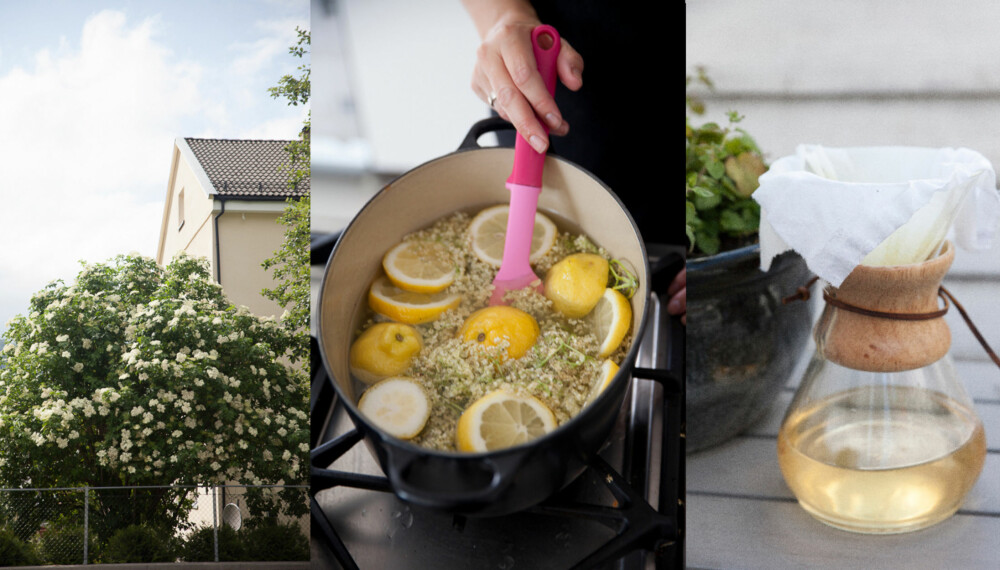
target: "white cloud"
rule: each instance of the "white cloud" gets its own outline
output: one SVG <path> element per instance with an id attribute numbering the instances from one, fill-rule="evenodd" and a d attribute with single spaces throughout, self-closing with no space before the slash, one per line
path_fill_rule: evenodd
<path id="1" fill-rule="evenodd" d="M 286 57 L 289 47 L 297 43 L 296 27 L 304 29 L 309 29 L 308 22 L 297 19 L 285 19 L 283 20 L 267 20 L 255 22 L 255 27 L 261 31 L 262 37 L 252 42 L 236 42 L 229 47 L 239 55 L 233 60 L 232 69 L 237 74 L 251 75 L 258 72 L 279 58 Z"/>
<path id="2" fill-rule="evenodd" d="M 90 17 L 84 25 L 78 49 L 62 45 L 55 54 L 43 50 L 36 55 L 33 69 L 14 69 L 0 79 L 0 124 L 4 125 L 0 145 L 0 246 L 0 328 L 14 313 L 25 311 L 29 295 L 55 278 L 71 279 L 80 268 L 76 260 L 99 261 L 134 250 L 150 257 L 154 254 L 174 139 L 181 119 L 201 111 L 199 91 L 202 69 L 198 64 L 172 61 L 170 52 L 155 39 L 156 20 L 148 20 L 130 26 L 121 12 L 105 11 Z"/>
<path id="3" fill-rule="evenodd" d="M 244 130 L 239 133 L 239 138 L 252 139 L 265 139 L 292 140 L 297 139 L 299 131 L 302 129 L 303 122 L 307 117 L 307 109 L 300 107 L 302 114 L 295 116 L 283 117 L 269 120 L 260 124 Z"/>

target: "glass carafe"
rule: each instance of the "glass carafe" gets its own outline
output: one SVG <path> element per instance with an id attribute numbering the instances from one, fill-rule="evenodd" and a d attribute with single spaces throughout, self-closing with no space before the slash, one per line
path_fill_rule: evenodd
<path id="1" fill-rule="evenodd" d="M 955 255 L 948 242 L 939 256 L 920 264 L 884 267 L 858 266 L 838 288 L 828 287 L 825 292 L 826 306 L 813 332 L 817 348 L 783 421 L 778 440 L 778 459 L 784 478 L 802 507 L 820 521 L 845 530 L 867 533 L 899 533 L 921 529 L 944 520 L 957 511 L 982 470 L 986 447 L 984 430 L 948 356 L 951 335 L 938 302 L 938 288 Z"/>

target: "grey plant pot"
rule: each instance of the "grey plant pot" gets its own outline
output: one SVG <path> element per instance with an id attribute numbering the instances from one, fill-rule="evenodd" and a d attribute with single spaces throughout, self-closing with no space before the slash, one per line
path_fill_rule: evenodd
<path id="1" fill-rule="evenodd" d="M 699 259 L 689 260 L 687 264 L 687 300 L 686 405 L 686 444 L 688 452 L 697 451 L 725 442 L 759 421 L 775 404 L 779 393 L 799 359 L 810 334 L 812 311 L 810 302 L 797 302 L 783 305 L 782 300 L 808 281 L 811 275 L 803 259 L 797 253 L 787 252 L 776 258 L 767 273 L 759 270 L 759 247 L 757 244 Z"/>

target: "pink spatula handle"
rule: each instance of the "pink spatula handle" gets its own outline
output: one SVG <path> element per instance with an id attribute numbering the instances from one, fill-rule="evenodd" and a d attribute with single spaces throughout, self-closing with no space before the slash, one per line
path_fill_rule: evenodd
<path id="1" fill-rule="evenodd" d="M 556 61 L 561 47 L 560 38 L 555 28 L 547 25 L 541 25 L 534 28 L 532 32 L 532 39 L 533 51 L 539 72 L 550 95 L 554 95 L 556 83 Z M 536 152 L 522 136 L 517 136 L 515 144 L 515 157 L 513 171 L 507 182 L 522 185 L 541 187 L 542 176 L 545 154 Z M 544 36 L 551 38 L 550 45 L 545 48 L 541 47 L 543 43 L 548 44 Z M 548 128 L 543 120 L 542 125 L 548 135 Z"/>
<path id="2" fill-rule="evenodd" d="M 490 300 L 491 305 L 502 304 L 505 292 L 524 288 L 533 284 L 540 293 L 543 285 L 531 268 L 529 260 L 538 198 L 541 191 L 542 177 L 545 154 L 536 152 L 521 135 L 516 139 L 513 171 L 506 184 L 511 193 L 505 244 L 501 266 L 494 280 L 494 290 Z M 532 34 L 533 51 L 540 74 L 550 94 L 554 96 L 556 77 L 556 61 L 560 48 L 559 34 L 551 26 L 543 25 L 533 29 Z M 543 128 L 548 132 L 543 120 Z"/>

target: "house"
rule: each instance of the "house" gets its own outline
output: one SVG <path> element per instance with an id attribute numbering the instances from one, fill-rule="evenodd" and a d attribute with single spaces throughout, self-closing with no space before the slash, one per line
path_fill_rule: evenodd
<path id="1" fill-rule="evenodd" d="M 156 256 L 157 263 L 165 266 L 178 252 L 208 258 L 213 275 L 232 303 L 246 306 L 257 315 L 278 317 L 284 309 L 261 295 L 262 288 L 274 286 L 271 273 L 263 269 L 260 263 L 273 255 L 282 242 L 285 227 L 276 221 L 286 207 L 286 198 L 297 198 L 309 193 L 309 178 L 304 179 L 294 190 L 288 187 L 288 175 L 284 169 L 289 160 L 285 147 L 290 141 L 177 138 L 174 144 L 169 179 Z"/>

